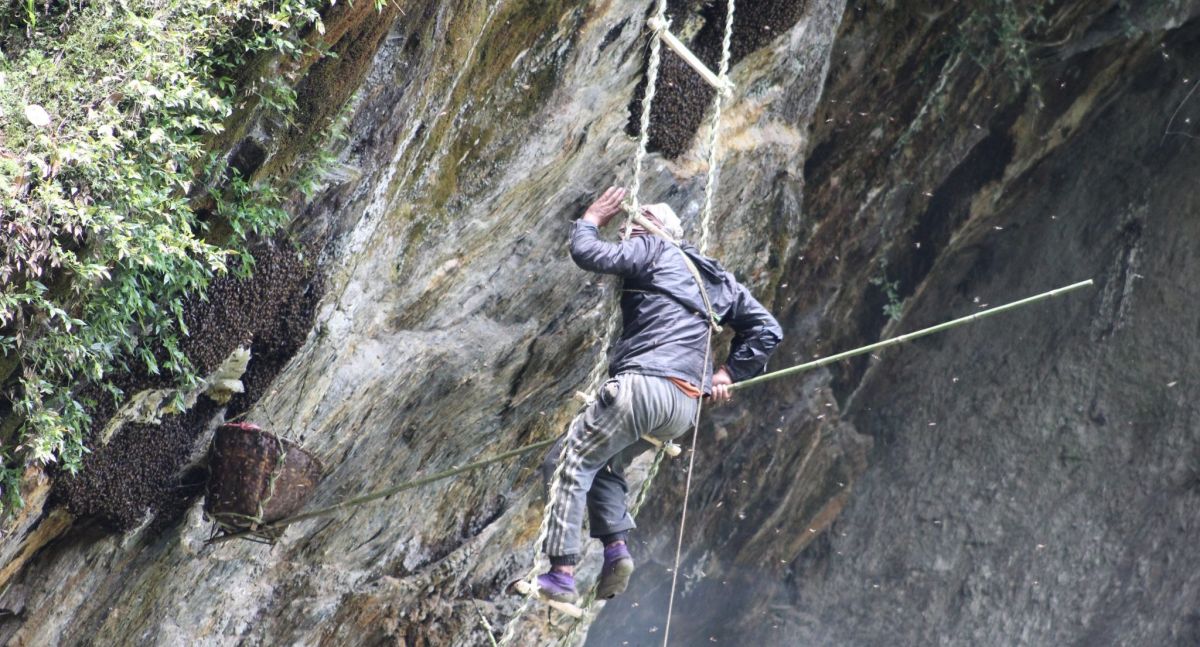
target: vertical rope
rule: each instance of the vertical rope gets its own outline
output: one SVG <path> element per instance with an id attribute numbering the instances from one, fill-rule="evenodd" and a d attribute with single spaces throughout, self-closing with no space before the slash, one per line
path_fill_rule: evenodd
<path id="1" fill-rule="evenodd" d="M 709 169 L 704 204 L 702 211 L 699 245 L 702 252 L 707 251 L 709 236 L 709 223 L 716 192 L 719 173 L 719 131 L 722 114 L 723 102 L 726 90 L 722 89 L 715 92 L 710 125 L 707 160 Z M 726 81 L 730 57 L 732 33 L 735 5 L 735 0 L 727 0 L 727 8 L 721 58 L 719 63 L 718 76 L 722 81 Z"/>
<path id="2" fill-rule="evenodd" d="M 557 466 L 551 478 L 550 489 L 539 529 L 538 537 L 534 545 L 534 552 L 531 569 L 523 579 L 527 580 L 531 585 L 530 592 L 525 597 L 515 613 L 505 624 L 504 630 L 498 643 L 498 647 L 506 647 L 514 639 L 517 622 L 528 610 L 536 593 L 537 588 L 535 580 L 541 568 L 541 548 L 546 542 L 548 531 L 548 520 L 553 508 L 553 503 L 557 500 L 559 491 L 559 482 L 567 454 L 571 445 L 569 435 L 559 454 Z"/>
<path id="3" fill-rule="evenodd" d="M 673 607 L 677 586 L 678 574 L 681 558 L 682 546 L 686 523 L 687 504 L 689 497 L 695 457 L 698 452 L 698 430 L 703 404 L 703 396 L 698 401 L 696 411 L 692 426 L 692 445 L 685 482 L 685 490 L 672 572 L 672 580 L 667 613 L 663 637 L 663 646 L 667 647 L 669 638 Z M 711 345 L 712 329 L 710 325 L 707 338 L 705 360 L 703 365 L 707 369 L 711 356 Z"/>
<path id="4" fill-rule="evenodd" d="M 573 449 L 568 437 L 559 456 L 555 471 L 551 479 L 550 490 L 544 510 L 534 548 L 533 564 L 525 579 L 531 583 L 530 592 L 515 613 L 506 623 L 497 647 L 506 647 L 514 640 L 517 621 L 528 611 L 537 589 L 535 579 L 542 567 L 541 550 L 547 538 L 550 516 L 559 495 L 559 484 L 566 457 Z M 634 171 L 630 194 L 632 213 L 636 213 L 640 207 L 639 199 L 642 171 L 648 148 L 650 113 L 661 60 L 661 41 L 656 35 L 651 38 L 651 48 L 647 71 L 647 87 L 643 100 L 639 140 L 633 163 Z M 608 351 L 619 327 L 620 307 L 612 309 L 604 331 L 598 360 L 588 378 L 588 392 L 593 393 L 598 389 L 603 378 Z M 657 0 L 655 16 L 665 23 L 666 17 L 666 0 Z M 631 233 L 632 221 L 628 216 L 623 225 L 623 238 L 627 238 Z M 589 596 L 594 598 L 594 589 Z"/>
<path id="5" fill-rule="evenodd" d="M 703 401 L 703 397 L 698 404 L 692 431 L 692 447 L 685 482 L 685 489 L 672 571 L 672 581 L 662 646 L 668 646 L 675 597 L 686 525 L 687 505 L 689 500 L 695 457 L 698 452 L 698 431 Z M 724 93 L 722 88 L 716 92 L 710 131 L 708 180 L 705 204 L 702 212 L 700 245 L 701 253 L 707 252 L 709 223 L 719 169 L 718 156 L 719 130 Z M 727 79 L 735 4 L 735 0 L 726 0 L 727 6 L 721 58 L 717 77 L 724 83 Z M 705 360 L 703 366 L 708 369 L 711 353 L 712 328 L 710 325 L 707 339 Z"/>
<path id="6" fill-rule="evenodd" d="M 646 86 L 642 103 L 639 144 L 634 159 L 634 173 L 630 191 L 631 207 L 635 214 L 640 208 L 639 193 L 641 186 L 642 167 L 648 151 L 650 119 L 652 103 L 656 94 L 656 87 L 661 57 L 661 41 L 656 31 L 651 38 L 650 53 L 647 67 Z M 658 0 L 655 15 L 660 24 L 667 25 L 666 14 L 667 4 L 665 0 Z"/>

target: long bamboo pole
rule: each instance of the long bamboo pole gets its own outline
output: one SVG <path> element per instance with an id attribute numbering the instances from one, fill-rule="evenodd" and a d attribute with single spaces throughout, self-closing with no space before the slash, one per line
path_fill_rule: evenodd
<path id="1" fill-rule="evenodd" d="M 730 388 L 735 390 L 797 374 L 849 358 L 939 332 L 1076 290 L 1093 285 L 1093 281 L 1089 279 L 950 321 L 862 347 L 763 375 L 734 384 Z M 504 452 L 493 457 L 443 471 L 321 508 L 315 509 L 259 526 L 256 531 L 244 530 L 214 538 L 209 543 L 220 543 L 254 534 L 258 531 L 279 529 L 301 521 L 333 513 L 351 507 L 391 496 L 402 491 L 418 487 L 470 471 L 553 444 L 558 438 L 552 438 Z M 658 229 L 648 222 L 643 223 L 652 229 Z"/>
<path id="2" fill-rule="evenodd" d="M 259 526 L 255 531 L 245 530 L 220 536 L 213 539 L 208 543 L 219 543 L 246 536 L 265 530 L 275 530 L 308 519 L 329 514 L 347 508 L 390 496 L 406 490 L 418 487 L 447 478 L 541 448 L 548 447 L 556 441 L 558 437 L 526 445 L 476 462 L 442 471 L 420 478 L 321 508 L 315 509 Z"/>
<path id="3" fill-rule="evenodd" d="M 940 324 L 861 347 L 795 366 L 768 373 L 730 385 L 730 390 L 738 390 L 754 385 L 801 373 L 849 358 L 939 332 L 998 314 L 1014 310 L 1030 304 L 1093 285 L 1093 281 L 1089 279 L 1003 305 L 988 309 Z"/>

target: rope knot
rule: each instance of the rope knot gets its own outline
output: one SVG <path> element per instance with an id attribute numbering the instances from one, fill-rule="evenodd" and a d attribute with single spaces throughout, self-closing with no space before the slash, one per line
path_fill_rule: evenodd
<path id="1" fill-rule="evenodd" d="M 657 34 L 669 30 L 670 24 L 670 20 L 664 18 L 659 15 L 656 15 L 647 20 L 647 26 Z"/>

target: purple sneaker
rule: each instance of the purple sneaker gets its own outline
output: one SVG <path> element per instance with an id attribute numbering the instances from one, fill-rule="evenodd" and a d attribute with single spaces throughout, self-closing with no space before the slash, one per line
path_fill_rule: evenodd
<path id="1" fill-rule="evenodd" d="M 552 570 L 537 577 L 538 592 L 542 596 L 552 600 L 573 604 L 578 598 L 573 575 Z"/>
<path id="2" fill-rule="evenodd" d="M 605 547 L 603 565 L 596 596 L 601 599 L 610 599 L 622 593 L 626 590 L 630 578 L 634 570 L 634 563 L 626 544 L 622 542 L 613 544 Z"/>

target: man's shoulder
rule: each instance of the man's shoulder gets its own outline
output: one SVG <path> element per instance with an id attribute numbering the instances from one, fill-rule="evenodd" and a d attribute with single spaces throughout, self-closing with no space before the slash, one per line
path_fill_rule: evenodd
<path id="1" fill-rule="evenodd" d="M 661 254 L 664 249 L 670 246 L 668 242 L 657 236 L 653 235 L 633 235 L 624 241 L 624 243 L 636 249 L 642 250 L 645 253 L 655 255 Z"/>
<path id="2" fill-rule="evenodd" d="M 689 242 L 681 241 L 680 247 L 705 278 L 711 283 L 737 282 L 733 274 L 726 270 L 717 259 L 702 253 L 696 246 Z"/>

